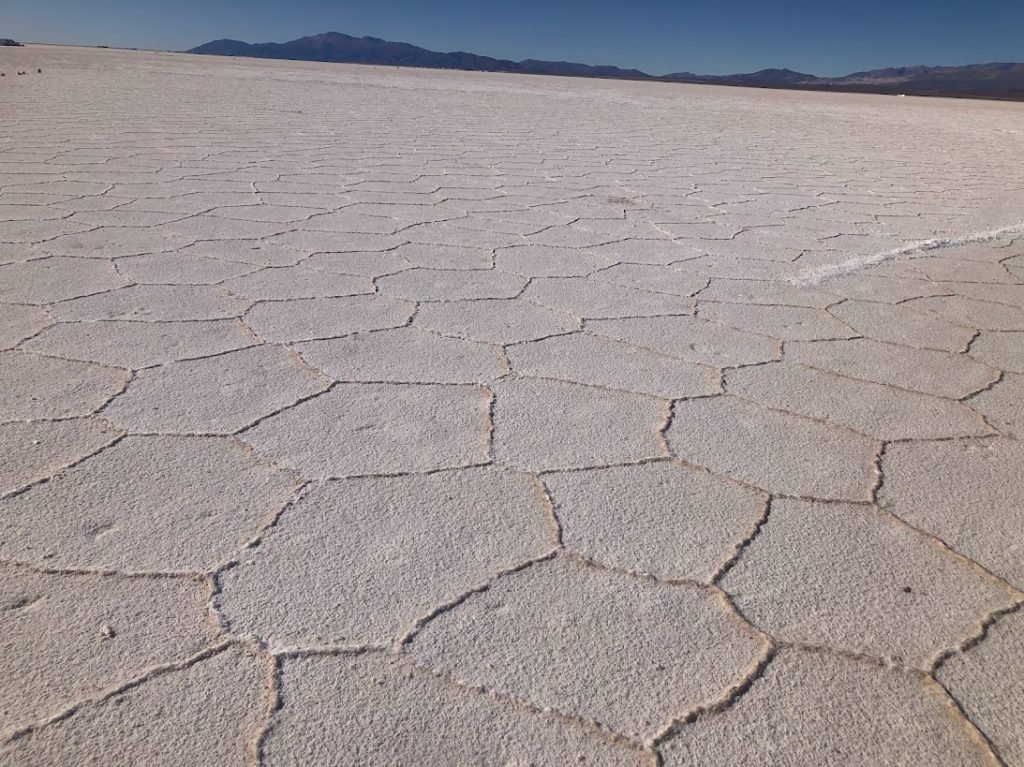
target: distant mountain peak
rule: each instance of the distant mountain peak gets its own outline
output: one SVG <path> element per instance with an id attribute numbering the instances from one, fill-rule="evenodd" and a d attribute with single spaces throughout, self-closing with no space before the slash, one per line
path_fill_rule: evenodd
<path id="1" fill-rule="evenodd" d="M 646 79 L 651 76 L 638 70 L 626 70 L 611 66 L 593 66 L 568 62 L 553 62 L 534 60 L 519 62 L 493 58 L 463 51 L 437 52 L 418 47 L 409 43 L 388 41 L 372 36 L 356 37 L 337 32 L 327 32 L 282 43 L 248 44 L 233 40 L 217 40 L 191 49 L 188 53 L 334 62 L 501 72 L 602 77 L 622 77 Z"/>
<path id="2" fill-rule="evenodd" d="M 493 58 L 463 51 L 436 52 L 403 42 L 394 42 L 371 36 L 357 37 L 332 31 L 281 43 L 249 43 L 228 39 L 216 40 L 191 49 L 189 53 L 216 55 L 465 70 L 511 73 L 675 81 L 752 87 L 1000 98 L 1024 100 L 1024 64 L 998 63 L 948 67 L 916 65 L 859 72 L 841 77 L 821 77 L 784 68 L 766 68 L 753 73 L 725 75 L 698 75 L 691 72 L 679 72 L 655 78 L 645 72 L 608 65 L 591 65 L 571 62 L 528 59 L 520 62 Z"/>

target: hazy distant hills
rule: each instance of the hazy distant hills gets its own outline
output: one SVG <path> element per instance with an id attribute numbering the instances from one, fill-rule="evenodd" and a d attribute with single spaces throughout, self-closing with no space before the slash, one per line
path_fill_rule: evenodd
<path id="1" fill-rule="evenodd" d="M 703 76 L 690 73 L 667 74 L 664 79 L 692 82 L 767 87 L 784 87 L 801 89 L 885 93 L 899 93 L 917 95 L 974 96 L 994 98 L 1024 99 L 1024 63 L 993 63 L 952 67 L 930 67 L 920 66 L 882 69 L 855 73 L 835 78 L 822 78 L 785 69 L 769 69 L 754 73 L 720 76 Z"/>
<path id="2" fill-rule="evenodd" d="M 729 75 L 704 75 L 682 72 L 656 77 L 638 70 L 558 61 L 526 60 L 518 62 L 463 52 L 435 52 L 407 43 L 389 41 L 373 37 L 357 37 L 331 32 L 282 43 L 251 44 L 235 40 L 216 40 L 192 49 L 188 53 L 214 55 L 466 70 L 531 74 L 660 80 L 739 86 L 922 95 L 987 97 L 1024 100 L 1024 63 L 1000 63 L 947 67 L 929 67 L 921 66 L 881 69 L 832 78 L 823 78 L 786 69 L 767 69 L 752 73 Z"/>
<path id="3" fill-rule="evenodd" d="M 787 69 L 766 69 L 753 73 L 717 76 L 713 75 L 699 75 L 692 73 L 684 72 L 665 75 L 662 79 L 723 84 L 734 84 L 772 86 L 782 86 L 794 84 L 809 84 L 821 80 L 812 75 L 797 72 Z"/>

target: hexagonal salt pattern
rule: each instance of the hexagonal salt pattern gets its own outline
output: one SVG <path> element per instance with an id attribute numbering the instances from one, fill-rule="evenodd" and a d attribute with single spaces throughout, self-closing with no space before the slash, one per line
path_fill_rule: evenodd
<path id="1" fill-rule="evenodd" d="M 298 485 L 293 476 L 260 460 L 238 443 L 227 438 L 129 437 L 5 502 L 6 531 L 0 540 L 0 557 L 47 567 L 131 571 L 176 571 L 212 569 L 238 549 L 278 512 Z"/>
<path id="2" fill-rule="evenodd" d="M 971 399 L 970 405 L 984 416 L 991 425 L 998 429 L 1001 434 L 1019 439 L 1024 438 L 1024 415 L 1021 405 L 1024 400 L 1024 375 L 1006 373 L 1000 381 Z"/>
<path id="3" fill-rule="evenodd" d="M 353 296 L 338 298 L 313 298 L 258 303 L 245 315 L 244 320 L 257 336 L 270 342 L 292 342 L 342 336 L 362 331 L 398 327 L 406 324 L 413 314 L 412 305 L 375 296 Z"/>
<path id="4" fill-rule="evenodd" d="M 909 307 L 922 312 L 933 315 L 952 323 L 982 330 L 1003 331 L 1024 331 L 1024 308 L 957 296 L 914 299 L 907 303 Z"/>
<path id="5" fill-rule="evenodd" d="M 161 321 L 210 320 L 240 316 L 248 307 L 249 303 L 214 287 L 203 285 L 134 285 L 116 290 L 54 304 L 51 309 L 56 318 L 65 322 L 111 320 Z"/>
<path id="6" fill-rule="evenodd" d="M 1024 332 L 982 332 L 973 342 L 970 347 L 970 356 L 975 359 L 994 367 L 1009 372 L 1024 373 Z"/>
<path id="7" fill-rule="evenodd" d="M 785 412 L 761 408 L 749 402 L 732 397 L 720 397 L 675 403 L 671 424 L 666 434 L 669 445 L 679 459 L 777 494 L 851 500 L 867 500 L 874 481 L 873 462 L 876 448 L 870 439 L 841 428 L 835 428 Z"/>
<path id="8" fill-rule="evenodd" d="M 756 280 L 730 279 L 714 279 L 698 294 L 702 302 L 713 302 L 770 306 L 774 305 L 816 308 L 825 308 L 840 301 L 839 296 L 828 292 L 828 284 L 821 289 L 790 286 L 784 283 Z"/>
<path id="9" fill-rule="evenodd" d="M 936 439 L 990 434 L 991 430 L 978 414 L 960 402 L 823 372 L 802 365 L 785 363 L 735 370 L 726 377 L 727 391 L 776 409 L 789 411 L 814 419 L 831 422 L 879 439 Z"/>
<path id="10" fill-rule="evenodd" d="M 830 312 L 859 333 L 869 338 L 879 341 L 891 342 L 923 349 L 933 349 L 955 353 L 964 350 L 970 343 L 975 333 L 973 329 L 948 322 L 937 317 L 931 317 L 915 310 L 908 304 L 889 305 L 863 301 L 847 301 L 831 308 Z"/>
<path id="11" fill-rule="evenodd" d="M 976 363 L 967 357 L 876 342 L 866 339 L 854 339 L 845 341 L 825 341 L 809 343 L 794 342 L 786 345 L 786 359 L 811 367 L 859 379 L 952 399 L 959 399 L 981 390 L 994 383 L 999 376 L 998 370 Z"/>
<path id="12" fill-rule="evenodd" d="M 693 302 L 688 299 L 656 292 L 635 290 L 627 286 L 607 284 L 581 278 L 539 278 L 533 280 L 523 293 L 523 299 L 571 314 L 582 319 L 593 319 L 667 315 L 686 315 L 693 313 Z"/>
<path id="13" fill-rule="evenodd" d="M 160 767 L 170 767 L 181 764 L 239 766 L 249 764 L 250 740 L 261 719 L 261 703 L 268 662 L 243 649 L 228 649 L 178 668 L 156 668 L 137 682 L 80 705 L 66 717 L 42 727 L 0 747 L 0 759 L 9 763 L 34 767 L 51 765 L 64 754 L 76 753 L 76 764 L 129 766 L 144 763 Z M 180 705 L 196 690 L 203 690 L 204 707 Z"/>
<path id="14" fill-rule="evenodd" d="M 696 469 L 669 461 L 545 474 L 543 479 L 550 492 L 562 530 L 562 542 L 569 550 L 611 567 L 670 579 L 710 580 L 739 544 L 754 531 L 764 512 L 767 497 L 739 484 Z"/>
<path id="15" fill-rule="evenodd" d="M 666 403 L 653 397 L 578 385 L 573 383 L 523 378 L 508 380 L 494 386 L 495 396 L 493 440 L 495 459 L 499 464 L 534 471 L 549 469 L 596 466 L 617 463 L 625 463 L 664 456 L 665 451 L 660 432 L 667 416 Z M 539 410 L 535 405 L 539 401 L 546 401 L 548 406 Z"/>
<path id="16" fill-rule="evenodd" d="M 1015 613 L 999 617 L 980 640 L 965 650 L 946 659 L 937 671 L 936 677 L 950 692 L 971 719 L 990 740 L 1006 764 L 1015 765 L 1024 763 L 1024 732 L 1019 727 L 1020 702 L 1024 696 L 1024 669 L 1019 661 L 1024 652 L 1024 613 L 1019 610 Z"/>
<path id="17" fill-rule="evenodd" d="M 63 322 L 50 326 L 34 337 L 20 344 L 22 349 L 46 355 L 138 370 L 175 361 L 210 356 L 256 344 L 259 340 L 237 319 L 148 322 L 113 320 L 98 322 Z"/>
<path id="18" fill-rule="evenodd" d="M 735 704 L 724 711 L 702 714 L 694 723 L 681 725 L 676 733 L 663 747 L 665 765 L 675 767 L 697 763 L 704 765 L 774 764 L 781 758 L 794 767 L 813 767 L 827 758 L 830 762 L 865 767 L 882 764 L 910 767 L 925 764 L 946 767 L 989 766 L 995 763 L 965 721 L 958 721 L 935 683 L 916 675 L 872 663 L 820 653 L 784 650 L 769 664 L 767 670 Z"/>
<path id="19" fill-rule="evenodd" d="M 507 576 L 431 621 L 411 642 L 412 658 L 448 678 L 508 694 L 544 709 L 550 708 L 607 726 L 637 739 L 648 738 L 679 714 L 713 700 L 742 679 L 746 670 L 764 650 L 764 642 L 729 615 L 722 600 L 699 588 L 638 579 L 586 566 L 561 556 Z"/>
<path id="20" fill-rule="evenodd" d="M 344 655 L 303 657 L 285 661 L 282 677 L 282 693 L 286 703 L 276 715 L 265 744 L 265 764 L 272 766 L 292 765 L 297 759 L 309 764 L 329 764 L 343 754 L 354 762 L 382 760 L 390 764 L 584 764 L 596 767 L 654 767 L 653 755 L 591 728 L 565 722 L 554 715 L 518 707 L 485 692 L 456 687 L 398 660 L 374 653 Z"/>
<path id="21" fill-rule="evenodd" d="M 379 474 L 393 474 L 474 465 L 486 462 L 489 457 L 489 418 L 490 393 L 481 387 L 464 385 L 345 384 L 265 419 L 240 436 L 259 453 L 310 478 Z"/>
<path id="22" fill-rule="evenodd" d="M 672 399 L 715 394 L 721 391 L 720 372 L 714 368 L 661 355 L 626 344 L 576 333 L 506 347 L 510 366 L 515 373 L 523 376 L 549 378 Z"/>
<path id="23" fill-rule="evenodd" d="M 32 46 L 0 49 L 0 70 L 37 73 L 5 80 L 0 152 L 0 646 L 10 681 L 0 694 L 0 764 L 577 764 L 1014 764 L 1020 761 L 1019 618 L 1024 602 L 1021 387 L 1024 364 L 1024 236 L 983 237 L 1024 205 L 1016 111 L 979 102 L 919 101 L 894 111 L 890 99 L 205 57 Z"/>
<path id="24" fill-rule="evenodd" d="M 888 447 L 882 461 L 884 481 L 878 495 L 879 503 L 894 514 L 914 526 L 934 535 L 954 550 L 972 559 L 1020 589 L 1024 589 L 1024 487 L 1019 480 L 1024 467 L 1024 444 L 1016 440 L 994 439 L 894 444 Z M 936 467 L 953 467 L 956 471 L 935 471 Z"/>
<path id="25" fill-rule="evenodd" d="M 323 374 L 307 366 L 292 352 L 277 346 L 257 346 L 251 348 L 193 361 L 175 362 L 156 369 L 140 372 L 120 395 L 105 408 L 104 417 L 134 433 L 199 434 L 228 434 L 236 432 L 262 418 L 326 390 L 331 383 Z"/>
<path id="26" fill-rule="evenodd" d="M 901 664 L 928 667 L 930 659 L 965 635 L 989 613 L 1012 604 L 1013 591 L 976 573 L 970 566 L 942 552 L 931 540 L 890 520 L 871 507 L 846 504 L 828 504 L 786 499 L 774 501 L 767 523 L 721 582 L 748 619 L 773 636 L 788 642 L 823 645 L 849 652 L 887 658 Z M 807 605 L 827 605 L 827 609 L 809 611 Z"/>
<path id="27" fill-rule="evenodd" d="M 43 309 L 31 306 L 9 305 L 0 305 L 0 351 L 12 349 L 33 336 L 48 326 L 51 321 L 49 316 Z"/>
<path id="28" fill-rule="evenodd" d="M 415 327 L 399 328 L 356 334 L 342 338 L 299 343 L 295 347 L 305 360 L 338 381 L 354 382 L 437 383 L 485 383 L 503 375 L 508 371 L 500 348 L 494 345 L 441 336 Z"/>
<path id="29" fill-rule="evenodd" d="M 40 305 L 97 294 L 127 285 L 128 281 L 117 274 L 110 262 L 54 257 L 12 264 L 0 265 L 0 301 Z"/>
<path id="30" fill-rule="evenodd" d="M 65 577 L 4 565 L 0 567 L 0 625 L 5 653 L 24 659 L 28 672 L 11 676 L 0 690 L 0 736 L 61 712 L 69 703 L 93 696 L 107 688 L 130 681 L 150 668 L 196 654 L 212 641 L 215 632 L 206 615 L 207 590 L 201 582 L 164 578 L 121 578 L 90 574 Z"/>
<path id="31" fill-rule="evenodd" d="M 340 297 L 374 293 L 374 286 L 370 279 L 353 275 L 329 274 L 301 266 L 264 269 L 223 281 L 222 286 L 234 295 L 254 300 L 279 300 Z"/>
<path id="32" fill-rule="evenodd" d="M 98 365 L 16 351 L 0 352 L 0 367 L 3 371 L 5 384 L 0 390 L 0 421 L 65 418 L 92 414 L 123 389 L 130 379 L 129 371 Z"/>
<path id="33" fill-rule="evenodd" d="M 527 282 L 525 278 L 492 270 L 472 270 L 411 269 L 377 279 L 377 283 L 382 293 L 411 301 L 444 301 L 474 299 L 503 299 L 514 298 L 521 293 Z"/>
<path id="34" fill-rule="evenodd" d="M 421 306 L 415 317 L 414 324 L 442 335 L 492 343 L 513 343 L 544 338 L 578 329 L 578 321 L 567 314 L 521 300 L 483 300 L 430 303 Z"/>
<path id="35" fill-rule="evenodd" d="M 585 326 L 589 332 L 688 361 L 723 367 L 755 364 L 780 359 L 782 343 L 769 337 L 730 328 L 698 318 L 684 317 L 654 317 L 629 319 L 588 321 Z"/>
<path id="36" fill-rule="evenodd" d="M 333 481 L 315 490 L 290 509 L 257 548 L 243 554 L 238 566 L 227 571 L 222 578 L 221 610 L 234 631 L 257 635 L 276 647 L 385 644 L 397 638 L 437 607 L 488 581 L 492 577 L 551 550 L 555 543 L 554 529 L 539 484 L 526 475 L 489 469 L 467 469 L 430 474 Z"/>
<path id="37" fill-rule="evenodd" d="M 401 256 L 397 250 L 382 252 L 334 252 L 314 253 L 303 259 L 301 255 L 295 260 L 302 260 L 303 265 L 313 270 L 327 274 L 357 275 L 372 278 L 384 276 L 412 268 L 417 264 Z"/>
<path id="38" fill-rule="evenodd" d="M 525 245 L 497 250 L 496 264 L 499 269 L 528 277 L 562 277 L 585 276 L 605 267 L 613 265 L 614 261 L 604 256 L 584 252 L 569 248 L 540 245 Z"/>
<path id="39" fill-rule="evenodd" d="M 745 304 L 735 304 L 700 302 L 698 316 L 729 327 L 761 333 L 782 340 L 804 341 L 851 338 L 855 332 L 822 310 L 799 306 L 771 305 L 756 307 Z"/>
<path id="40" fill-rule="evenodd" d="M 63 420 L 0 423 L 0 449 L 5 457 L 4 470 L 0 477 L 0 496 L 51 476 L 60 469 L 85 458 L 112 443 L 124 432 L 103 419 L 87 417 Z"/>
<path id="41" fill-rule="evenodd" d="M 621 263 L 590 275 L 593 280 L 621 286 L 681 296 L 691 296 L 706 287 L 709 281 L 705 276 L 663 266 L 628 263 Z"/>
<path id="42" fill-rule="evenodd" d="M 173 254 L 162 253 L 133 256 L 116 259 L 115 263 L 118 273 L 135 283 L 144 284 L 214 284 L 255 271 L 257 267 L 251 265 L 180 252 Z"/>

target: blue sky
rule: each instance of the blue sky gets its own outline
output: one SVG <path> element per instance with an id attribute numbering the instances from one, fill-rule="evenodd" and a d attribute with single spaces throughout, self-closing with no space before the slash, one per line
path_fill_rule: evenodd
<path id="1" fill-rule="evenodd" d="M 826 76 L 886 66 L 1024 61 L 1024 0 L 800 0 L 633 0 L 507 0 L 503 4 L 481 0 L 363 0 L 31 0 L 0 0 L 0 36 L 23 40 L 181 50 L 225 36 L 252 42 L 283 41 L 328 30 L 405 41 L 436 50 L 462 50 L 509 59 L 542 58 L 634 67 L 656 74 L 685 70 L 714 75 L 780 66 Z"/>

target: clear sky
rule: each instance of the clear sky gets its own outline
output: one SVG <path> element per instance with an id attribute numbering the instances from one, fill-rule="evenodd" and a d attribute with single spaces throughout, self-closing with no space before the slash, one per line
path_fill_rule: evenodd
<path id="1" fill-rule="evenodd" d="M 710 74 L 744 72 L 769 67 L 784 67 L 820 75 L 835 75 L 886 66 L 982 63 L 994 61 L 1024 61 L 1024 0 L 633 0 L 507 0 L 501 3 L 483 0 L 103 0 L 0 0 L 0 36 L 19 40 L 181 50 L 221 37 L 255 42 L 284 41 L 311 34 L 333 31 L 404 41 L 435 50 L 461 50 L 508 59 L 543 58 L 640 68 L 654 75 L 684 70 Z"/>

